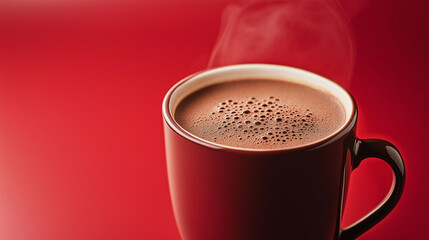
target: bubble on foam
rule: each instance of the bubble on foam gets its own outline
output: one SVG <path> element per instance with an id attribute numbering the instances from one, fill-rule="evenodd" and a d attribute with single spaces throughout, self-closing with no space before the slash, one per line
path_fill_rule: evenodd
<path id="1" fill-rule="evenodd" d="M 222 138 L 236 138 L 241 141 L 249 141 L 254 144 L 289 144 L 287 142 L 305 139 L 309 133 L 314 132 L 315 123 L 315 119 L 312 112 L 308 108 L 304 110 L 298 106 L 289 106 L 276 104 L 281 100 L 273 95 L 265 99 L 259 99 L 252 97 L 245 101 L 237 101 L 233 99 L 229 99 L 221 102 L 217 105 L 217 109 L 210 114 L 204 121 L 210 120 L 217 125 L 218 132 L 212 132 L 211 134 L 218 134 L 218 136 L 212 138 L 215 142 Z M 218 121 L 219 118 L 224 119 L 223 121 Z"/>

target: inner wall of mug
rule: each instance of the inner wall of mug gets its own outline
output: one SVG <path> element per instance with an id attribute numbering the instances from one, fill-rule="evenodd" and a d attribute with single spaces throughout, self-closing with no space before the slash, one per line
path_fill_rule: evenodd
<path id="1" fill-rule="evenodd" d="M 232 81 L 260 79 L 267 79 L 291 82 L 305 85 L 325 92 L 335 97 L 342 105 L 344 109 L 346 118 L 343 124 L 333 135 L 337 134 L 340 130 L 344 128 L 351 118 L 353 114 L 353 101 L 347 91 L 345 90 L 337 84 L 321 76 L 301 69 L 285 66 L 265 64 L 244 64 L 240 65 L 233 65 L 214 69 L 203 72 L 192 77 L 176 88 L 170 97 L 169 108 L 170 113 L 175 119 L 175 111 L 180 102 L 186 97 L 195 91 L 214 84 Z"/>

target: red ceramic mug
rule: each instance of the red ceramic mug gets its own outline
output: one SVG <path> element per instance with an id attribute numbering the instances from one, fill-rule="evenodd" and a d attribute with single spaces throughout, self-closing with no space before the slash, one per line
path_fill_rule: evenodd
<path id="1" fill-rule="evenodd" d="M 337 84 L 325 78 L 305 70 L 284 66 L 264 64 L 244 64 L 223 67 L 204 71 L 185 78 L 170 89 L 163 102 L 164 129 L 169 183 L 175 217 L 181 236 L 185 240 L 296 239 L 355 239 L 380 221 L 395 207 L 401 196 L 405 181 L 405 168 L 399 152 L 392 144 L 383 140 L 371 139 L 360 140 L 355 134 L 357 114 L 356 102 L 349 93 Z M 345 108 L 346 120 L 342 127 L 333 134 L 316 142 L 291 149 L 280 149 L 262 150 L 231 147 L 218 144 L 200 138 L 184 130 L 175 120 L 174 115 L 175 109 L 183 98 L 195 91 L 209 85 L 225 81 L 262 78 L 302 83 L 327 92 L 336 97 Z M 345 203 L 350 175 L 353 169 L 357 168 L 362 160 L 370 157 L 380 158 L 389 164 L 394 174 L 394 179 L 390 193 L 380 205 L 366 216 L 346 229 L 341 229 L 340 224 Z"/>

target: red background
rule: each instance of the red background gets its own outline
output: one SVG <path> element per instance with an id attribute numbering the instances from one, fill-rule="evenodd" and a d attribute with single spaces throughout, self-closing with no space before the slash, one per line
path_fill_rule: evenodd
<path id="1" fill-rule="evenodd" d="M 205 68 L 218 33 L 221 13 L 228 1 L 92 1 L 16 1 L 0 0 L 0 240 L 103 239 L 179 239 L 170 202 L 167 181 L 162 131 L 161 102 L 164 94 L 175 82 L 189 74 Z M 357 60 L 351 91 L 357 100 L 360 111 L 358 135 L 363 138 L 376 137 L 392 141 L 400 150 L 406 163 L 407 179 L 404 194 L 396 209 L 382 222 L 363 235 L 360 239 L 427 239 L 426 229 L 429 224 L 428 189 L 429 178 L 424 174 L 429 164 L 423 153 L 428 143 L 427 99 L 429 68 L 429 16 L 429 4 L 425 1 L 371 0 L 353 19 L 357 50 Z M 379 160 L 366 160 L 353 175 L 343 225 L 350 224 L 373 208 L 387 193 L 392 178 L 389 168 Z"/>

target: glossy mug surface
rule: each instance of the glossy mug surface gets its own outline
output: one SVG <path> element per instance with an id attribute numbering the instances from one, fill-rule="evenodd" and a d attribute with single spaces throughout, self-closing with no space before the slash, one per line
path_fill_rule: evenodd
<path id="1" fill-rule="evenodd" d="M 225 240 L 252 239 L 354 239 L 383 219 L 396 205 L 402 193 L 405 180 L 405 168 L 398 150 L 391 144 L 383 140 L 371 139 L 361 140 L 356 137 L 355 132 L 357 117 L 357 108 L 354 100 L 348 92 L 334 82 L 308 71 L 285 66 L 265 64 L 241 64 L 222 67 L 204 71 L 190 76 L 181 81 L 170 89 L 163 102 L 164 129 L 168 176 L 174 213 L 181 236 L 185 240 L 200 240 L 221 239 Z M 174 118 L 175 111 L 181 100 L 193 92 L 210 85 L 242 79 L 272 79 L 303 84 L 329 93 L 341 102 L 345 112 L 346 119 L 343 125 L 332 134 L 315 142 L 292 148 L 256 149 L 227 146 L 208 141 L 192 134 L 180 126 Z M 391 167 L 395 176 L 389 196 L 371 213 L 346 229 L 339 229 L 346 198 L 351 171 L 358 166 L 362 160 L 369 157 L 377 157 L 387 162 Z"/>

